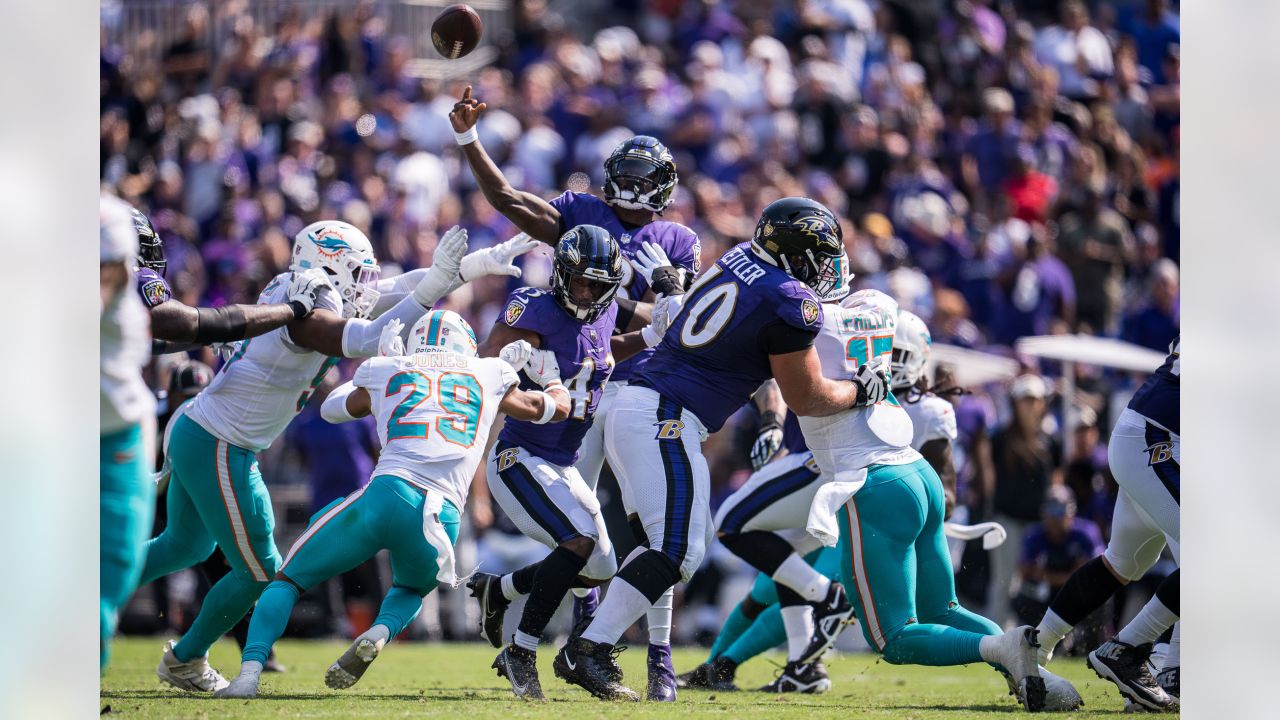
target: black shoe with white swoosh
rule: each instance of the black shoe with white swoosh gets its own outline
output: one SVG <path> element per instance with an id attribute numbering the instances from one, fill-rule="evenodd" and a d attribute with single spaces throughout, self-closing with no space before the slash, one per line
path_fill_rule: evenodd
<path id="1" fill-rule="evenodd" d="M 1152 676 L 1147 662 L 1152 650 L 1151 643 L 1134 646 L 1112 639 L 1097 648 L 1088 655 L 1087 664 L 1098 676 L 1115 684 L 1122 695 L 1145 708 L 1152 710 L 1164 710 L 1171 704 L 1172 700 Z"/>
<path id="2" fill-rule="evenodd" d="M 813 616 L 815 631 L 797 662 L 804 664 L 810 664 L 818 660 L 826 650 L 832 646 L 842 630 L 845 624 L 854 613 L 854 608 L 847 598 L 843 586 L 837 582 L 832 582 L 826 597 L 821 601 L 813 604 Z"/>
<path id="3" fill-rule="evenodd" d="M 793 661 L 788 664 L 774 681 L 759 689 L 763 692 L 778 693 L 791 693 L 820 694 L 829 691 L 832 685 L 824 665 L 820 662 L 805 664 Z"/>
<path id="4" fill-rule="evenodd" d="M 638 701 L 640 696 L 620 683 L 620 674 L 615 674 L 615 648 L 611 645 L 593 642 L 578 636 L 565 645 L 557 654 L 553 662 L 553 668 L 556 676 L 571 684 L 577 685 L 601 700 L 621 700 Z"/>
<path id="5" fill-rule="evenodd" d="M 498 675 L 505 678 L 510 682 L 514 694 L 522 699 L 537 700 L 545 699 L 541 688 L 536 666 L 536 653 L 512 644 L 502 650 L 493 663 L 491 667 L 497 670 Z"/>
<path id="6" fill-rule="evenodd" d="M 504 595 L 501 588 L 501 577 L 484 573 L 476 573 L 466 584 L 473 597 L 477 598 L 481 611 L 481 635 L 496 649 L 502 647 L 502 635 L 505 612 L 510 602 Z"/>

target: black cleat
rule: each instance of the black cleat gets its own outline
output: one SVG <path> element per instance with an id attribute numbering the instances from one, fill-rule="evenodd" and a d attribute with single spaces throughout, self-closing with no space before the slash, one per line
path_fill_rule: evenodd
<path id="1" fill-rule="evenodd" d="M 1098 676 L 1115 684 L 1123 696 L 1146 709 L 1155 710 L 1165 710 L 1173 701 L 1152 676 L 1147 662 L 1152 649 L 1152 643 L 1134 646 L 1112 639 L 1103 644 L 1088 655 L 1087 664 Z"/>
<path id="2" fill-rule="evenodd" d="M 677 677 L 677 688 L 689 688 L 708 689 L 726 692 L 734 692 L 740 689 L 734 682 L 738 664 L 726 657 L 722 656 L 709 663 L 705 663 L 688 672 Z"/>
<path id="3" fill-rule="evenodd" d="M 504 677 L 510 682 L 514 694 L 522 699 L 535 700 L 546 699 L 541 688 L 536 666 L 536 653 L 512 644 L 502 650 L 491 666 L 500 677 Z"/>
<path id="4" fill-rule="evenodd" d="M 1156 676 L 1156 681 L 1174 703 L 1178 703 L 1180 696 L 1180 667 L 1174 667 L 1163 670 Z"/>
<path id="5" fill-rule="evenodd" d="M 842 585 L 837 582 L 832 582 L 827 595 L 822 601 L 813 604 L 813 616 L 815 631 L 798 661 L 803 664 L 810 664 L 818 660 L 826 650 L 832 646 L 847 622 L 854 612 L 854 608 L 848 599 Z"/>
<path id="6" fill-rule="evenodd" d="M 583 688 L 599 699 L 637 701 L 641 698 L 638 694 L 621 684 L 621 671 L 616 662 L 616 656 L 619 651 L 611 645 L 593 642 L 578 636 L 565 645 L 557 654 L 553 662 L 555 675 L 569 683 Z"/>
<path id="7" fill-rule="evenodd" d="M 670 645 L 654 645 L 650 644 L 648 650 L 647 666 L 648 672 L 647 701 L 675 702 L 677 694 L 677 684 L 672 662 Z"/>
<path id="8" fill-rule="evenodd" d="M 780 693 L 799 692 L 797 693 L 816 694 L 825 693 L 831 689 L 832 684 L 824 665 L 820 662 L 802 664 L 796 661 L 790 661 L 774 681 L 758 690 L 763 692 Z"/>
<path id="9" fill-rule="evenodd" d="M 483 573 L 477 573 L 465 584 L 479 603 L 481 612 L 481 636 L 495 648 L 502 648 L 503 623 L 506 609 L 510 603 L 502 593 L 500 576 Z"/>
<path id="10" fill-rule="evenodd" d="M 708 663 L 702 663 L 692 670 L 676 676 L 676 687 L 680 689 L 693 688 L 707 689 L 711 687 L 710 680 L 710 673 L 711 665 Z"/>

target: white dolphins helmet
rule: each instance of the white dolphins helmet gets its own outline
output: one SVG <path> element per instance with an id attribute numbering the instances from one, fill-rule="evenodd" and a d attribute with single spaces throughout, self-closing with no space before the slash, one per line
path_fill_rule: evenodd
<path id="1" fill-rule="evenodd" d="M 889 295 L 881 291 L 873 289 L 864 289 L 848 295 L 841 303 L 841 307 L 858 310 L 879 310 L 895 318 L 898 313 L 898 303 Z"/>
<path id="2" fill-rule="evenodd" d="M 914 386 L 922 374 L 926 362 L 931 352 L 931 336 L 925 323 L 916 314 L 902 309 L 898 316 L 898 322 L 894 337 L 891 361 L 891 388 L 896 391 Z"/>
<path id="3" fill-rule="evenodd" d="M 849 295 L 854 274 L 849 271 L 849 259 L 846 251 L 842 248 L 840 257 L 836 262 L 835 268 L 837 279 L 835 283 L 825 295 L 819 296 L 820 302 L 827 303 L 839 302 Z"/>
<path id="4" fill-rule="evenodd" d="M 433 310 L 420 317 L 410 329 L 406 350 L 410 355 L 433 350 L 446 350 L 470 357 L 477 356 L 477 342 L 475 334 L 470 325 L 456 312 L 445 310 Z"/>
<path id="5" fill-rule="evenodd" d="M 322 268 L 327 271 L 331 282 L 343 300 L 343 316 L 362 318 L 369 316 L 380 294 L 376 288 L 380 272 L 370 241 L 364 233 L 350 224 L 334 220 L 323 220 L 304 227 L 295 237 L 291 270 L 301 271 L 313 268 Z"/>

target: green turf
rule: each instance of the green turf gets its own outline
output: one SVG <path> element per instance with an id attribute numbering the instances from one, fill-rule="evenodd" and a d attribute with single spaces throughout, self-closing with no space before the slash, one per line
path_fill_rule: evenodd
<path id="1" fill-rule="evenodd" d="M 507 684 L 488 668 L 496 652 L 485 645 L 394 644 L 383 653 L 357 686 L 347 691 L 331 691 L 322 684 L 325 669 L 347 646 L 342 642 L 282 641 L 277 647 L 278 658 L 289 667 L 287 674 L 266 674 L 258 700 L 219 701 L 207 696 L 191 696 L 161 685 L 154 672 L 162 651 L 163 640 L 130 638 L 114 642 L 112 664 L 102 682 L 101 703 L 110 707 L 110 718 L 364 718 L 445 717 L 467 720 L 490 718 L 547 718 L 581 720 L 610 717 L 748 718 L 881 718 L 898 720 L 937 718 L 998 718 L 1021 712 L 1000 676 L 981 664 L 954 668 L 893 667 L 870 655 L 843 655 L 827 662 L 834 685 L 833 691 L 820 696 L 682 691 L 677 705 L 602 703 L 554 678 L 551 666 L 552 652 L 543 652 L 539 668 L 548 703 L 529 703 L 513 699 Z M 1097 679 L 1078 659 L 1056 659 L 1052 670 L 1072 681 L 1086 699 L 1085 711 L 1062 716 L 1083 718 L 1121 715 L 1123 704 L 1113 687 Z M 757 687 L 771 680 L 781 656 L 775 654 L 753 660 L 741 669 L 737 678 L 743 687 Z M 632 686 L 643 691 L 644 655 L 641 647 L 621 654 L 620 661 Z M 239 665 L 234 643 L 224 639 L 211 652 L 212 663 L 230 678 Z M 675 656 L 677 672 L 690 669 L 705 653 L 679 649 Z"/>

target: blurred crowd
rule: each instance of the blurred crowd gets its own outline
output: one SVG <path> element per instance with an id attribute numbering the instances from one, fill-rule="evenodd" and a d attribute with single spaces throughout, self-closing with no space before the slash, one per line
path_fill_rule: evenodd
<path id="1" fill-rule="evenodd" d="M 285 4 L 270 21 L 255 20 L 248 0 L 186 6 L 181 33 L 153 49 L 154 34 L 103 42 L 101 60 L 101 182 L 148 214 L 166 243 L 174 295 L 191 306 L 255 301 L 261 286 L 288 266 L 293 235 L 314 219 L 338 217 L 367 231 L 386 275 L 429 264 L 438 235 L 456 223 L 469 230 L 472 249 L 502 241 L 516 231 L 484 201 L 456 148 L 446 115 L 466 84 L 488 105 L 477 130 L 514 186 L 550 198 L 568 189 L 599 192 L 605 156 L 631 134 L 653 134 L 672 148 L 681 178 L 665 216 L 698 232 L 704 266 L 752 233 L 759 210 L 779 196 L 807 194 L 839 215 L 857 286 L 884 289 L 928 322 L 934 341 L 1011 357 L 1022 364 L 1021 377 L 956 396 L 961 510 L 971 520 L 995 517 L 1011 528 L 1005 554 L 957 548 L 961 593 L 1000 620 L 1031 611 L 1069 570 L 1102 550 L 1116 488 L 1106 468 L 1107 429 L 1134 387 L 1134 376 L 1077 364 L 1077 407 L 1067 428 L 1059 366 L 1016 355 L 1018 337 L 1078 332 L 1113 337 L 1163 352 L 1179 330 L 1179 17 L 1167 0 L 794 0 L 770 3 L 723 0 L 515 1 L 507 31 L 492 35 L 499 60 L 468 77 L 446 81 L 416 76 L 411 42 L 388 22 L 385 2 Z M 319 507 L 368 479 L 369 436 L 327 429 L 314 412 L 305 412 L 263 460 L 268 483 L 311 487 L 305 506 Z M 717 502 L 745 480 L 756 418 L 746 409 L 707 445 Z M 448 299 L 484 336 L 514 285 L 502 277 L 468 287 Z M 526 257 L 523 283 L 546 284 L 550 259 L 540 250 Z M 472 508 L 472 532 L 493 536 L 502 521 L 482 506 Z M 155 388 L 167 391 L 170 361 L 154 367 Z M 219 359 L 209 350 L 197 358 L 216 369 Z"/>

